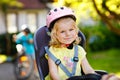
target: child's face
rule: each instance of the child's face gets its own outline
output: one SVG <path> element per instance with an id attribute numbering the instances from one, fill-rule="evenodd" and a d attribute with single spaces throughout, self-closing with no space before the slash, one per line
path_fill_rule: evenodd
<path id="1" fill-rule="evenodd" d="M 24 35 L 26 35 L 28 34 L 24 31 L 23 30 Z"/>
<path id="2" fill-rule="evenodd" d="M 77 31 L 75 27 L 76 26 L 71 23 L 66 22 L 66 23 L 59 25 L 57 29 L 56 36 L 56 37 L 60 43 L 65 44 L 70 44 L 76 39 L 77 35 Z"/>

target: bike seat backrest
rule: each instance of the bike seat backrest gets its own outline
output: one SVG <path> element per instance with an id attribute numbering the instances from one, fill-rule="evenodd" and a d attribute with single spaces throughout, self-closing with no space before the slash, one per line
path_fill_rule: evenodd
<path id="1" fill-rule="evenodd" d="M 44 26 L 40 28 L 37 28 L 39 29 L 35 32 L 34 37 L 34 43 L 35 51 L 36 61 L 39 73 L 40 77 L 40 80 L 44 80 L 45 76 L 47 76 L 49 71 L 48 67 L 48 63 L 46 58 L 45 57 L 45 52 L 46 54 L 44 47 L 47 46 L 48 46 L 50 40 L 50 36 L 47 34 L 48 30 L 49 29 L 45 26 Z M 80 46 L 85 47 L 85 37 L 81 31 L 79 31 L 78 36 L 81 37 L 81 41 L 79 45 L 82 45 Z"/>

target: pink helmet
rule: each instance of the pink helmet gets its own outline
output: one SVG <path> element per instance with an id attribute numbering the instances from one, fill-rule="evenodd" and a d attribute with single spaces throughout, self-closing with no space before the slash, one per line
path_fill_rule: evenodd
<path id="1" fill-rule="evenodd" d="M 50 12 L 48 14 L 46 20 L 47 26 L 50 30 L 52 28 L 56 20 L 58 20 L 60 18 L 68 16 L 72 18 L 72 19 L 76 21 L 76 17 L 75 16 L 74 11 L 69 8 L 65 7 L 60 7 L 50 10 Z"/>

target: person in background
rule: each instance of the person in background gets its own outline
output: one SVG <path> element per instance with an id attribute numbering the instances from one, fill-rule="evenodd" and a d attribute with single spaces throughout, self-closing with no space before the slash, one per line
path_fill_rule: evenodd
<path id="1" fill-rule="evenodd" d="M 29 28 L 27 27 L 29 26 L 23 25 L 22 26 L 22 30 L 19 34 L 15 35 L 13 35 L 13 37 L 14 41 L 18 44 L 22 44 L 23 48 L 24 48 L 25 54 L 32 56 L 32 57 L 34 61 L 34 69 L 35 67 L 34 71 L 37 76 L 38 76 L 38 71 L 36 65 L 35 56 L 35 52 L 33 42 L 33 36 Z"/>

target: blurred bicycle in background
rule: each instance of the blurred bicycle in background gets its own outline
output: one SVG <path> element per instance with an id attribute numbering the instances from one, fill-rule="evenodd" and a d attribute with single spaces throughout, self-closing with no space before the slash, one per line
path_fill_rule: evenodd
<path id="1" fill-rule="evenodd" d="M 17 80 L 24 80 L 28 79 L 31 75 L 34 69 L 34 64 L 33 60 L 31 56 L 25 54 L 23 47 L 21 44 L 17 44 L 16 46 L 17 52 L 17 58 L 15 60 L 15 73 Z"/>

